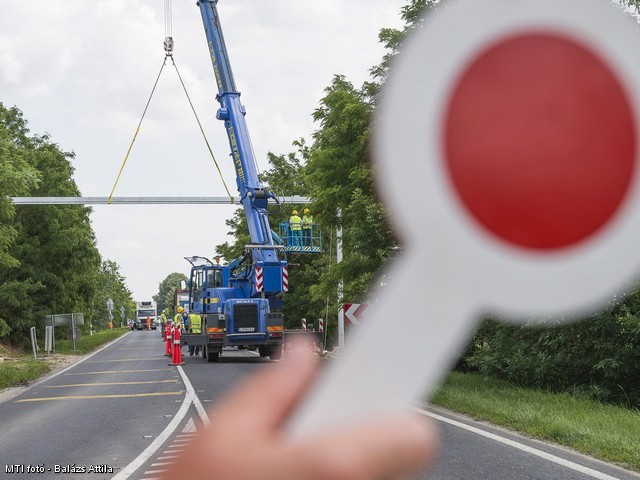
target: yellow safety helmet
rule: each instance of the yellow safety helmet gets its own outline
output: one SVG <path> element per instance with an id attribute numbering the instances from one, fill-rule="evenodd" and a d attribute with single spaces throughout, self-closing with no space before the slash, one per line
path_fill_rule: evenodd
<path id="1" fill-rule="evenodd" d="M 177 311 L 178 313 L 182 313 L 183 312 L 183 308 L 182 306 L 178 306 Z"/>
<path id="2" fill-rule="evenodd" d="M 297 215 L 298 213 L 298 211 L 297 210 L 293 210 L 292 213 L 292 215 Z"/>
<path id="3" fill-rule="evenodd" d="M 310 213 L 310 210 L 307 208 L 304 209 L 304 214 L 306 214 Z"/>

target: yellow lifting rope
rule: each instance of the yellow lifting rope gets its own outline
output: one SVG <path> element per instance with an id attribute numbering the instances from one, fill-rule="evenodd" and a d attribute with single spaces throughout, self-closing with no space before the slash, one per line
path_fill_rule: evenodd
<path id="1" fill-rule="evenodd" d="M 145 107 L 141 118 L 135 132 L 108 199 L 108 204 L 111 204 L 112 197 L 128 159 L 146 113 L 165 65 L 167 58 L 171 58 L 172 63 L 175 69 L 188 101 L 213 161 L 219 174 L 226 191 L 232 203 L 234 203 L 234 198 L 231 194 L 224 179 L 220 168 L 217 162 L 195 109 L 173 57 L 173 39 L 171 35 L 171 14 L 170 10 L 171 0 L 165 0 L 165 28 L 167 35 L 164 42 L 165 56 L 163 63 L 156 79 L 150 95 Z"/>

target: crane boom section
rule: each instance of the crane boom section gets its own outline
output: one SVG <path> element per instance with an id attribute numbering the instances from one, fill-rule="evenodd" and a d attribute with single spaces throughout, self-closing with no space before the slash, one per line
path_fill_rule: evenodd
<path id="1" fill-rule="evenodd" d="M 224 121 L 236 174 L 236 180 L 247 223 L 252 244 L 261 245 L 274 245 L 267 215 L 268 198 L 276 198 L 260 183 L 245 117 L 246 111 L 240 101 L 240 93 L 236 91 L 235 82 L 225 43 L 217 10 L 217 0 L 200 0 L 198 3 L 201 13 L 218 90 L 216 98 L 221 105 L 215 117 Z M 275 249 L 262 248 L 253 250 L 254 259 L 270 263 L 280 263 Z"/>

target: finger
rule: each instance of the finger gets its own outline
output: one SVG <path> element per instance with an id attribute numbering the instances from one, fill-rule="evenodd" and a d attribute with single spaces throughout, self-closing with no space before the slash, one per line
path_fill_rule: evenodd
<path id="1" fill-rule="evenodd" d="M 311 464 L 304 466 L 304 470 L 316 472 L 312 478 L 323 479 L 360 480 L 404 477 L 418 472 L 434 460 L 437 449 L 437 434 L 433 423 L 421 416 L 411 413 L 392 418 L 373 420 L 365 424 L 333 432 L 329 435 L 323 435 L 309 443 L 300 444 L 297 446 L 307 452 L 311 451 L 318 452 L 317 456 L 307 458 Z"/>
<path id="2" fill-rule="evenodd" d="M 317 367 L 317 360 L 307 353 L 302 351 L 293 353 L 286 361 L 250 377 L 219 405 L 214 412 L 217 421 L 223 421 L 227 419 L 235 424 L 237 429 L 248 428 L 255 432 L 272 430 L 278 427 L 288 415 L 312 381 Z"/>

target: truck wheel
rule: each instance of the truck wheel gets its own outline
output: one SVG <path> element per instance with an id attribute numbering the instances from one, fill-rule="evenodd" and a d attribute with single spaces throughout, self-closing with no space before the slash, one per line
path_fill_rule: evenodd
<path id="1" fill-rule="evenodd" d="M 206 356 L 207 360 L 209 363 L 218 362 L 219 356 L 219 352 L 217 352 L 211 351 L 208 347 L 207 349 Z"/>
<path id="2" fill-rule="evenodd" d="M 260 345 L 258 348 L 259 353 L 260 357 L 265 357 L 269 356 L 269 349 L 267 345 Z"/>
<path id="3" fill-rule="evenodd" d="M 269 355 L 272 361 L 273 360 L 278 360 L 281 358 L 282 354 L 282 346 L 279 346 L 274 349 L 270 350 Z"/>

